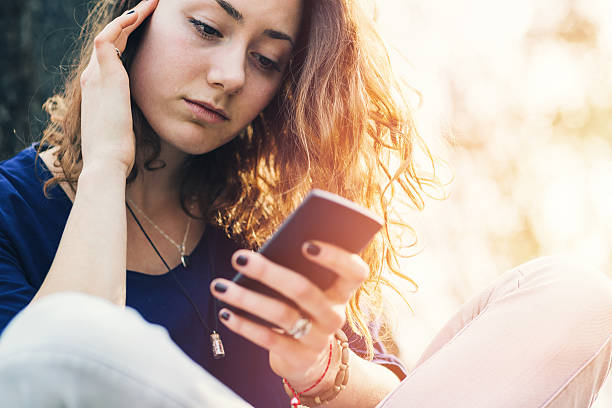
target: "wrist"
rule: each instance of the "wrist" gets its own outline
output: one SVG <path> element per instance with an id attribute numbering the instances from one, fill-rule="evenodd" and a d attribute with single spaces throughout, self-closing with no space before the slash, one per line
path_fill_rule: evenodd
<path id="1" fill-rule="evenodd" d="M 295 391 L 301 393 L 301 395 L 309 395 L 315 393 L 320 389 L 324 389 L 333 382 L 333 373 L 337 370 L 340 358 L 338 357 L 339 351 L 335 338 L 332 338 L 326 348 L 321 354 L 317 362 L 310 368 L 306 372 L 302 372 L 301 375 L 293 377 L 285 377 L 285 379 Z"/>
<path id="2" fill-rule="evenodd" d="M 88 163 L 84 164 L 79 177 L 79 181 L 83 178 L 95 178 L 99 176 L 108 177 L 120 176 L 127 180 L 128 172 L 128 166 L 122 163 L 118 162 L 113 162 L 113 163 L 98 161 Z"/>
<path id="3" fill-rule="evenodd" d="M 290 383 L 287 379 L 283 378 L 283 386 L 286 392 L 292 399 L 292 406 L 296 406 L 301 403 L 308 406 L 315 405 L 320 405 L 334 399 L 346 386 L 348 382 L 348 368 L 350 352 L 348 348 L 348 340 L 346 335 L 340 329 L 336 334 L 331 345 L 328 362 L 322 376 L 310 387 L 301 389 Z M 330 369 L 335 348 L 337 351 L 335 360 L 334 368 Z"/>
<path id="4" fill-rule="evenodd" d="M 125 206 L 124 202 L 125 198 L 126 179 L 125 175 L 120 168 L 109 168 L 109 166 L 102 166 L 102 163 L 98 164 L 92 163 L 83 168 L 78 176 L 76 195 L 74 200 L 86 201 L 95 200 L 99 202 L 99 197 L 102 191 L 108 199 L 113 201 L 117 199 L 121 198 L 121 205 Z"/>

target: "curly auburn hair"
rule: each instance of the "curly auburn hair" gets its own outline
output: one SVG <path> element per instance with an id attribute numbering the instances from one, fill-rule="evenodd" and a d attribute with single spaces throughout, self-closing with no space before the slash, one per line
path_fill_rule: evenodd
<path id="1" fill-rule="evenodd" d="M 195 199 L 203 220 L 224 230 L 228 237 L 250 249 L 257 250 L 314 187 L 335 193 L 370 209 L 384 219 L 385 227 L 360 255 L 370 267 L 370 277 L 353 296 L 346 310 L 347 320 L 353 330 L 364 338 L 368 348 L 368 359 L 373 357 L 373 339 L 368 326 L 375 320 L 381 318 L 384 304 L 381 283 L 401 294 L 386 275 L 397 275 L 418 286 L 412 279 L 400 272 L 398 260 L 399 252 L 391 231 L 395 226 L 414 234 L 409 225 L 390 216 L 396 193 L 407 196 L 412 207 L 421 210 L 426 186 L 440 186 L 433 157 L 414 126 L 412 110 L 405 90 L 394 74 L 387 49 L 376 31 L 373 20 L 356 0 L 304 0 L 301 31 L 281 86 L 271 102 L 248 127 L 228 143 L 206 154 L 188 157 L 182 167 L 180 181 L 180 201 L 185 214 L 198 218 L 188 210 L 188 200 Z M 91 57 L 94 38 L 109 22 L 138 4 L 137 0 L 99 0 L 93 4 L 78 39 L 74 65 L 67 78 L 61 93 L 50 98 L 44 106 L 50 117 L 39 147 L 38 155 L 46 144 L 58 147 L 55 165 L 64 171 L 45 182 L 44 193 L 59 182 L 66 182 L 74 192 L 82 166 L 80 127 L 81 86 L 80 77 Z M 156 170 L 151 165 L 160 154 L 160 138 L 151 131 L 145 117 L 133 102 L 132 107 L 137 150 L 146 149 L 150 154 L 144 164 L 147 170 Z M 128 71 L 142 31 L 140 26 L 129 38 L 123 59 Z M 424 153 L 433 170 L 427 175 L 419 174 L 415 161 L 416 149 Z M 127 179 L 128 185 L 135 179 L 140 169 L 135 165 Z M 389 331 L 378 333 L 381 340 L 389 339 Z"/>

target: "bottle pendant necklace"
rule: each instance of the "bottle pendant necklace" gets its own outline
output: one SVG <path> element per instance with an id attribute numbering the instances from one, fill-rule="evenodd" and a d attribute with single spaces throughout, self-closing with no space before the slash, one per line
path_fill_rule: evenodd
<path id="1" fill-rule="evenodd" d="M 159 257 L 167 268 L 169 273 L 175 281 L 184 295 L 191 304 L 194 309 L 199 320 L 202 325 L 207 331 L 211 332 L 210 337 L 212 355 L 215 360 L 220 359 L 225 357 L 225 353 L 223 344 L 219 334 L 216 330 L 211 330 L 205 322 L 199 310 L 189 295 L 184 287 L 159 252 L 145 231 L 140 222 L 130 207 L 127 201 L 130 201 L 139 212 L 161 233 L 180 249 L 181 262 L 184 268 L 188 268 L 191 263 L 191 257 L 185 252 L 185 244 L 191 221 L 191 218 L 188 223 L 182 246 L 177 244 L 151 220 L 128 198 L 125 204 L 141 230 Z M 215 321 L 217 324 L 216 306 L 214 309 Z M 212 258 L 210 255 L 210 245 L 209 247 L 209 258 L 212 263 Z M 215 275 L 211 270 L 211 281 Z M 217 304 L 213 299 L 213 305 Z"/>
<path id="2" fill-rule="evenodd" d="M 219 359 L 225 357 L 225 354 L 223 344 L 219 334 L 215 331 L 213 330 L 212 334 L 210 336 L 213 358 L 215 359 Z"/>

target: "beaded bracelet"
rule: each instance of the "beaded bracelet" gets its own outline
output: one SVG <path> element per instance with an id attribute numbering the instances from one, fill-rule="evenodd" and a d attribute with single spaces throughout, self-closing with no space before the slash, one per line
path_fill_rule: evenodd
<path id="1" fill-rule="evenodd" d="M 312 397 L 301 397 L 300 402 L 301 406 L 305 407 L 313 405 L 320 405 L 330 401 L 336 397 L 346 386 L 349 378 L 348 373 L 349 358 L 348 339 L 346 335 L 342 330 L 338 330 L 335 334 L 335 337 L 341 349 L 341 362 L 340 367 L 336 375 L 333 387 L 325 391 L 318 396 Z M 285 391 L 289 397 L 294 397 L 296 394 L 292 387 L 287 381 L 283 379 L 283 383 Z"/>

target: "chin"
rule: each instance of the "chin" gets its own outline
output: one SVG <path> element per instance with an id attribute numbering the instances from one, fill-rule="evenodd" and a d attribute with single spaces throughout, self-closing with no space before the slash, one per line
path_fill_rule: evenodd
<path id="1" fill-rule="evenodd" d="M 160 136 L 162 143 L 170 145 L 184 153 L 191 155 L 201 155 L 212 151 L 232 140 L 235 136 L 220 135 L 218 131 L 214 132 L 208 129 L 203 129 L 199 124 L 188 124 L 186 127 L 191 129 L 182 129 L 184 132 L 174 132 L 171 137 L 164 137 Z"/>

